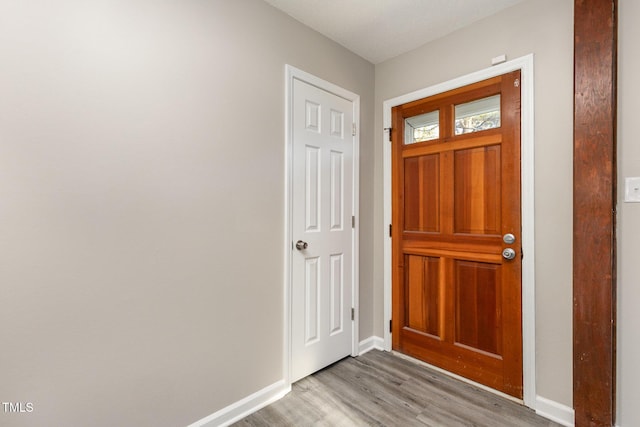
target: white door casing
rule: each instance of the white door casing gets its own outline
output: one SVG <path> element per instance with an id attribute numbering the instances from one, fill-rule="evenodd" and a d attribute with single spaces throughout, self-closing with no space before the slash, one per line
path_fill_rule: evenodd
<path id="1" fill-rule="evenodd" d="M 290 110 L 288 115 L 290 130 L 290 193 L 289 250 L 290 274 L 289 284 L 290 308 L 289 325 L 290 347 L 290 382 L 296 381 L 346 356 L 355 354 L 355 322 L 352 318 L 352 308 L 356 308 L 356 230 L 351 220 L 356 214 L 356 171 L 354 159 L 357 153 L 354 119 L 357 108 L 353 100 L 335 93 L 332 86 L 324 88 L 304 75 L 295 77 L 290 75 Z M 298 249 L 295 244 L 299 241 L 306 243 L 306 249 Z"/>

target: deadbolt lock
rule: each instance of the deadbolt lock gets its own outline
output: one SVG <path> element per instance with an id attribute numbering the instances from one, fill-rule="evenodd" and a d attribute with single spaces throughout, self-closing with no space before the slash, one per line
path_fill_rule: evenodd
<path id="1" fill-rule="evenodd" d="M 504 235 L 503 238 L 504 243 L 509 244 L 513 244 L 516 240 L 515 236 L 513 234 L 509 233 L 508 233 Z"/>

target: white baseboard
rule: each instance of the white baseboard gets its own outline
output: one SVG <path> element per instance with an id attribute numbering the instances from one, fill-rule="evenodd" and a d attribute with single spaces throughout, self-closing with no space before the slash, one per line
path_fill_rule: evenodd
<path id="1" fill-rule="evenodd" d="M 186 427 L 223 427 L 228 426 L 236 422 L 250 414 L 278 400 L 286 395 L 291 389 L 290 385 L 286 385 L 284 379 L 266 387 L 261 390 L 214 413 Z"/>
<path id="2" fill-rule="evenodd" d="M 359 342 L 359 356 L 367 352 L 375 349 L 380 350 L 384 350 L 384 339 L 376 336 L 372 336 L 368 338 Z"/>
<path id="3" fill-rule="evenodd" d="M 536 413 L 541 416 L 556 422 L 564 426 L 570 427 L 574 427 L 575 419 L 574 410 L 570 407 L 540 396 L 536 396 Z"/>

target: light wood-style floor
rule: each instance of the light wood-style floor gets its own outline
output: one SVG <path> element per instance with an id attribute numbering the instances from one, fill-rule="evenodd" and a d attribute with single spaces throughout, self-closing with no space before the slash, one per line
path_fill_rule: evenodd
<path id="1" fill-rule="evenodd" d="M 295 383 L 292 392 L 280 400 L 234 424 L 235 427 L 261 426 L 374 426 L 489 427 L 560 426 L 555 423 L 537 415 L 528 408 L 432 370 L 419 364 L 390 353 L 374 350 L 356 358 L 347 358 Z"/>

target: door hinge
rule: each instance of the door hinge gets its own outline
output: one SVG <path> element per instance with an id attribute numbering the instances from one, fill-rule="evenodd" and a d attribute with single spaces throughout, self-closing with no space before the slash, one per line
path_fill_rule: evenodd
<path id="1" fill-rule="evenodd" d="M 390 127 L 388 128 L 384 128 L 384 130 L 388 131 L 388 141 L 391 142 L 392 142 L 392 128 Z"/>
<path id="2" fill-rule="evenodd" d="M 356 123 L 352 123 L 352 136 L 356 136 Z"/>
<path id="3" fill-rule="evenodd" d="M 355 216 L 352 216 L 352 228 L 355 228 Z"/>
<path id="4" fill-rule="evenodd" d="M 352 307 L 351 310 L 351 319 L 352 321 L 355 320 L 355 308 Z"/>
<path id="5" fill-rule="evenodd" d="M 390 318 L 389 325 L 389 332 L 392 333 L 392 321 Z"/>
<path id="6" fill-rule="evenodd" d="M 392 235 L 392 224 L 389 224 L 389 236 L 391 239 Z"/>

